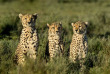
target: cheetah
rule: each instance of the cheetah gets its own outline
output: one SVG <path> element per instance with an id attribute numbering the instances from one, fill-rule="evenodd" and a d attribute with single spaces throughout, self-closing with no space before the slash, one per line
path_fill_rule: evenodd
<path id="1" fill-rule="evenodd" d="M 55 23 L 50 24 L 52 25 L 47 24 L 48 28 L 49 26 L 48 35 L 49 45 L 49 49 L 50 61 L 53 57 L 57 56 L 61 56 L 63 53 L 64 47 L 63 46 L 63 42 L 61 36 L 62 25 L 60 21 L 60 23 L 55 22 Z"/>
<path id="2" fill-rule="evenodd" d="M 25 62 L 26 58 L 27 57 L 28 57 L 35 60 L 36 58 L 38 47 L 38 37 L 37 30 L 35 28 L 35 23 L 37 18 L 37 14 L 36 13 L 32 15 L 28 14 L 22 15 L 24 14 L 19 14 L 19 17 L 22 23 L 23 28 L 20 36 L 20 40 L 18 44 L 17 48 L 15 52 L 15 59 L 17 64 L 20 65 L 24 66 L 24 65 L 26 61 Z"/>
<path id="3" fill-rule="evenodd" d="M 69 57 L 75 64 L 76 60 L 79 60 L 80 61 L 85 58 L 87 54 L 88 45 L 86 33 L 87 29 L 88 22 L 84 22 L 78 21 L 79 22 L 74 23 L 76 24 L 72 23 L 73 31 L 74 33 L 72 37 L 72 41 L 70 45 L 70 53 Z"/>

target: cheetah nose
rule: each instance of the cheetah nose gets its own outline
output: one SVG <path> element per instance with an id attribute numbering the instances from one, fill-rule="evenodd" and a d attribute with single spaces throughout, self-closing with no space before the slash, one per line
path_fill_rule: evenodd
<path id="1" fill-rule="evenodd" d="M 79 30 L 74 30 L 77 32 Z"/>
<path id="2" fill-rule="evenodd" d="M 28 22 L 28 24 L 31 24 L 31 22 Z"/>
<path id="3" fill-rule="evenodd" d="M 57 34 L 59 31 L 56 31 Z"/>

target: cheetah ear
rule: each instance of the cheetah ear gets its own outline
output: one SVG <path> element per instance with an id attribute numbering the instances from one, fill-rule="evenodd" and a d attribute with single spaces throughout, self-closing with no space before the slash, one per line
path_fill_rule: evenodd
<path id="1" fill-rule="evenodd" d="M 47 22 L 47 26 L 49 27 L 50 26 Z"/>
<path id="2" fill-rule="evenodd" d="M 59 25 L 62 26 L 62 22 L 60 22 Z"/>
<path id="3" fill-rule="evenodd" d="M 62 22 L 58 23 L 61 24 L 62 24 Z"/>
<path id="4" fill-rule="evenodd" d="M 21 19 L 23 15 L 20 13 L 19 16 L 20 20 Z"/>
<path id="5" fill-rule="evenodd" d="M 38 14 L 36 13 L 33 14 L 34 19 L 37 19 Z"/>
<path id="6" fill-rule="evenodd" d="M 74 24 L 75 23 L 71 23 L 72 27 Z"/>
<path id="7" fill-rule="evenodd" d="M 85 22 L 86 27 L 90 24 L 87 22 Z"/>

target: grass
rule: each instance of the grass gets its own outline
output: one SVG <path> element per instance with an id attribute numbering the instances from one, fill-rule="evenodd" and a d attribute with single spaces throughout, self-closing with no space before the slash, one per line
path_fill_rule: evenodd
<path id="1" fill-rule="evenodd" d="M 89 0 L 83 0 L 79 1 L 73 0 L 66 1 L 68 0 L 46 0 L 48 1 L 42 0 L 27 0 L 29 1 L 24 0 L 16 1 L 11 0 L 6 0 L 6 2 L 3 2 L 3 0 L 1 0 L 0 7 L 0 34 L 0 74 L 17 74 L 18 71 L 16 66 L 13 62 L 13 58 L 17 45 L 19 41 L 19 37 L 21 32 L 22 26 L 17 14 L 21 13 L 25 14 L 26 13 L 32 14 L 34 13 L 38 13 L 38 18 L 36 21 L 36 27 L 38 31 L 38 34 L 40 38 L 38 53 L 38 56 L 35 63 L 29 60 L 26 66 L 26 67 L 21 70 L 21 74 L 27 73 L 28 74 L 74 74 L 78 74 L 80 69 L 79 62 L 75 63 L 70 62 L 68 58 L 69 52 L 69 47 L 71 42 L 72 36 L 73 33 L 71 24 L 72 22 L 81 21 L 87 21 L 89 22 L 87 35 L 88 37 L 88 43 L 89 45 L 88 50 L 88 54 L 85 60 L 85 64 L 86 68 L 83 72 L 85 74 L 99 74 L 97 73 L 104 74 L 108 74 L 110 71 L 110 57 L 109 59 L 110 53 L 110 26 L 110 20 L 109 22 L 110 16 L 110 7 L 109 0 L 104 1 L 102 0 Z M 60 58 L 56 58 L 52 61 L 49 61 L 48 58 L 46 51 L 48 48 L 47 44 L 48 42 L 48 38 L 47 40 L 48 34 L 48 28 L 46 25 L 47 23 L 51 24 L 53 22 L 60 22 L 61 20 L 63 28 L 62 33 L 62 35 L 64 43 L 64 56 Z"/>

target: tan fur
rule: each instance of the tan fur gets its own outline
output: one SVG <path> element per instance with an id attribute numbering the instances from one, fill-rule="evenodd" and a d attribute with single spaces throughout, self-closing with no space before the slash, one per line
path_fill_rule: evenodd
<path id="1" fill-rule="evenodd" d="M 50 59 L 56 56 L 58 56 L 62 55 L 63 51 L 63 42 L 61 36 L 62 24 L 60 23 L 52 23 L 51 25 L 47 24 L 48 28 L 49 26 L 48 35 L 49 45 L 49 49 Z"/>
<path id="2" fill-rule="evenodd" d="M 83 22 L 77 21 L 79 22 L 74 23 L 76 24 L 72 23 L 73 29 L 74 35 L 73 33 L 72 41 L 70 45 L 70 54 L 69 58 L 74 62 L 76 61 L 76 59 L 80 60 L 85 58 L 87 54 L 88 45 L 87 40 L 86 32 L 87 28 L 87 24 L 84 22 Z"/>
<path id="3" fill-rule="evenodd" d="M 35 23 L 37 16 L 37 14 L 30 15 L 28 14 L 25 15 L 19 14 L 19 16 L 21 20 L 23 27 L 20 37 L 20 41 L 17 48 L 15 53 L 16 57 L 16 61 L 18 65 L 24 65 L 25 63 L 25 57 L 28 57 L 32 59 L 36 59 L 37 52 L 38 46 L 38 37 L 37 32 L 35 28 Z"/>

